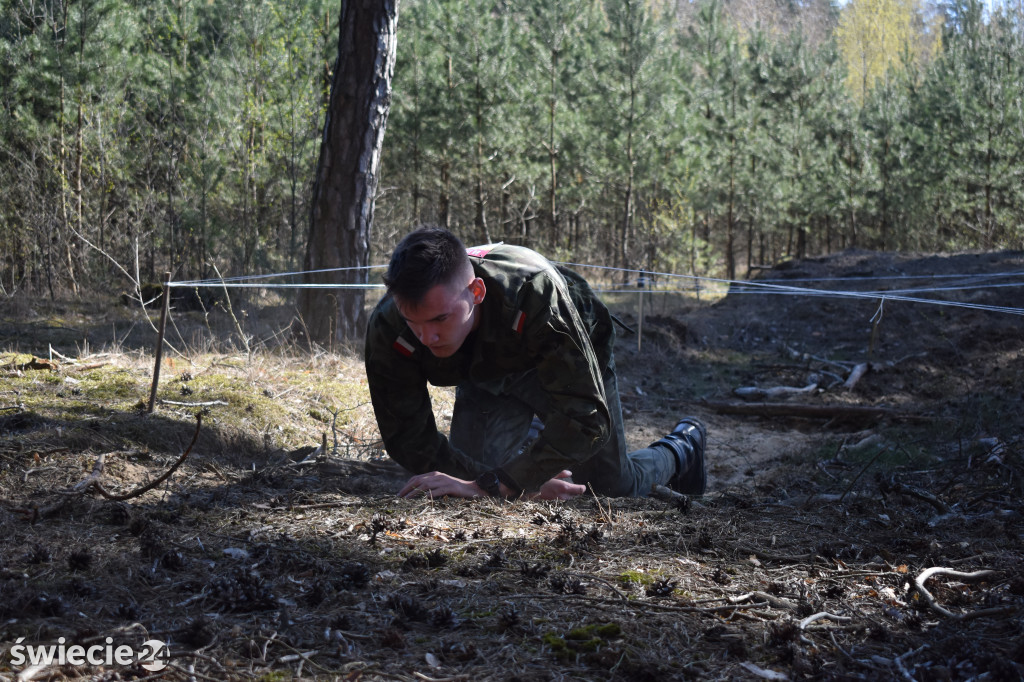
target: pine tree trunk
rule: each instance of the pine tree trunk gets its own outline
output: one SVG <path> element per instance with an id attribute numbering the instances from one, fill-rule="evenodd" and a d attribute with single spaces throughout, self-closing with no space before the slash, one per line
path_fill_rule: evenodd
<path id="1" fill-rule="evenodd" d="M 342 0 L 339 22 L 339 54 L 333 78 L 313 192 L 310 234 L 304 268 L 309 271 L 337 268 L 354 268 L 306 275 L 307 282 L 363 285 L 368 282 L 370 238 L 381 151 L 391 96 L 391 83 L 395 62 L 398 0 Z M 361 288 L 340 288 L 335 290 L 303 289 L 299 298 L 299 311 L 311 340 L 330 346 L 336 341 L 361 338 L 366 324 L 365 291 Z"/>
<path id="2" fill-rule="evenodd" d="M 548 133 L 547 148 L 549 159 L 549 195 L 548 199 L 549 207 L 552 246 L 557 246 L 559 222 L 557 199 L 557 148 L 555 136 L 556 126 L 557 102 L 556 98 L 557 86 L 558 48 L 553 48 L 550 52 L 549 85 L 550 91 L 548 106 Z"/>

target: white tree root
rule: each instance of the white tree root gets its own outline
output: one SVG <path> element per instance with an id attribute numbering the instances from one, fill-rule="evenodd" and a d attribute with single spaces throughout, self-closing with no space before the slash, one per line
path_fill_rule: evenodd
<path id="1" fill-rule="evenodd" d="M 981 617 L 1006 614 L 1013 611 L 1012 606 L 996 607 L 963 613 L 954 613 L 937 602 L 932 594 L 924 587 L 924 583 L 931 578 L 937 576 L 943 576 L 967 583 L 979 581 L 997 574 L 999 572 L 992 570 L 983 570 L 967 573 L 944 567 L 933 567 L 923 571 L 914 580 L 914 586 L 920 596 L 933 611 L 948 618 L 959 620 L 967 620 Z"/>

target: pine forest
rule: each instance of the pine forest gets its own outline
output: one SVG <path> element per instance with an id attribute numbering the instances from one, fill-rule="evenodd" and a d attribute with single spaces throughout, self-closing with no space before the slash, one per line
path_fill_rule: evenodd
<path id="1" fill-rule="evenodd" d="M 671 3 L 660 0 L 408 0 L 400 6 L 397 61 L 376 202 L 371 262 L 382 262 L 397 239 L 415 223 L 432 222 L 452 227 L 468 244 L 500 241 L 526 244 L 550 256 L 613 266 L 738 278 L 765 264 L 857 247 L 887 252 L 1024 249 L 1024 2 L 897 0 L 737 0 Z M 184 279 L 300 270 L 308 236 L 311 193 L 338 39 L 338 2 L 259 0 L 0 0 L 0 287 L 6 296 L 21 291 L 52 297 L 157 280 L 165 269 Z"/>

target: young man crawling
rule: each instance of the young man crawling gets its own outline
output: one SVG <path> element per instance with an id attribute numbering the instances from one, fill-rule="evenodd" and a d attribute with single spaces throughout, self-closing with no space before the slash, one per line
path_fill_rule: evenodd
<path id="1" fill-rule="evenodd" d="M 555 265 L 529 248 L 501 244 L 469 249 L 449 230 L 427 225 L 408 234 L 394 250 L 384 280 L 388 291 L 371 315 L 365 343 L 365 364 L 374 412 L 389 456 L 415 474 L 399 492 L 400 497 L 435 496 L 570 499 L 590 488 L 597 494 L 612 496 L 647 496 L 654 485 L 666 485 L 683 494 L 702 494 L 706 487 L 704 456 L 707 430 L 694 416 L 681 419 L 669 434 L 645 448 L 627 453 L 613 356 L 614 328 L 610 313 L 579 274 Z M 457 387 L 449 438 L 437 429 L 427 384 Z"/>

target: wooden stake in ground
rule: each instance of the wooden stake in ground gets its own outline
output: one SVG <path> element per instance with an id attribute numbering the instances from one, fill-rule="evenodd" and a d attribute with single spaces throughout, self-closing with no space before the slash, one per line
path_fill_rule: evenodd
<path id="1" fill-rule="evenodd" d="M 644 316 L 644 291 L 647 285 L 648 281 L 645 271 L 641 270 L 640 274 L 637 281 L 637 285 L 639 290 L 638 313 L 637 351 L 640 352 L 642 348 L 642 335 Z"/>
<path id="2" fill-rule="evenodd" d="M 166 320 L 169 312 L 170 292 L 169 284 L 171 276 L 170 272 L 164 273 L 163 288 L 163 302 L 158 331 L 158 336 L 155 354 L 155 363 L 149 401 L 146 413 L 148 414 L 152 413 L 154 409 L 162 359 L 162 354 L 165 334 Z"/>
<path id="3" fill-rule="evenodd" d="M 875 313 L 871 319 L 872 327 L 868 350 L 868 355 L 869 359 L 873 357 L 874 349 L 877 341 L 880 324 L 883 318 L 884 310 L 885 297 L 882 297 L 879 302 L 879 306 Z"/>
<path id="4" fill-rule="evenodd" d="M 643 290 L 641 289 L 639 293 L 638 314 L 638 323 L 637 346 L 637 351 L 640 352 L 642 348 L 643 313 Z"/>

